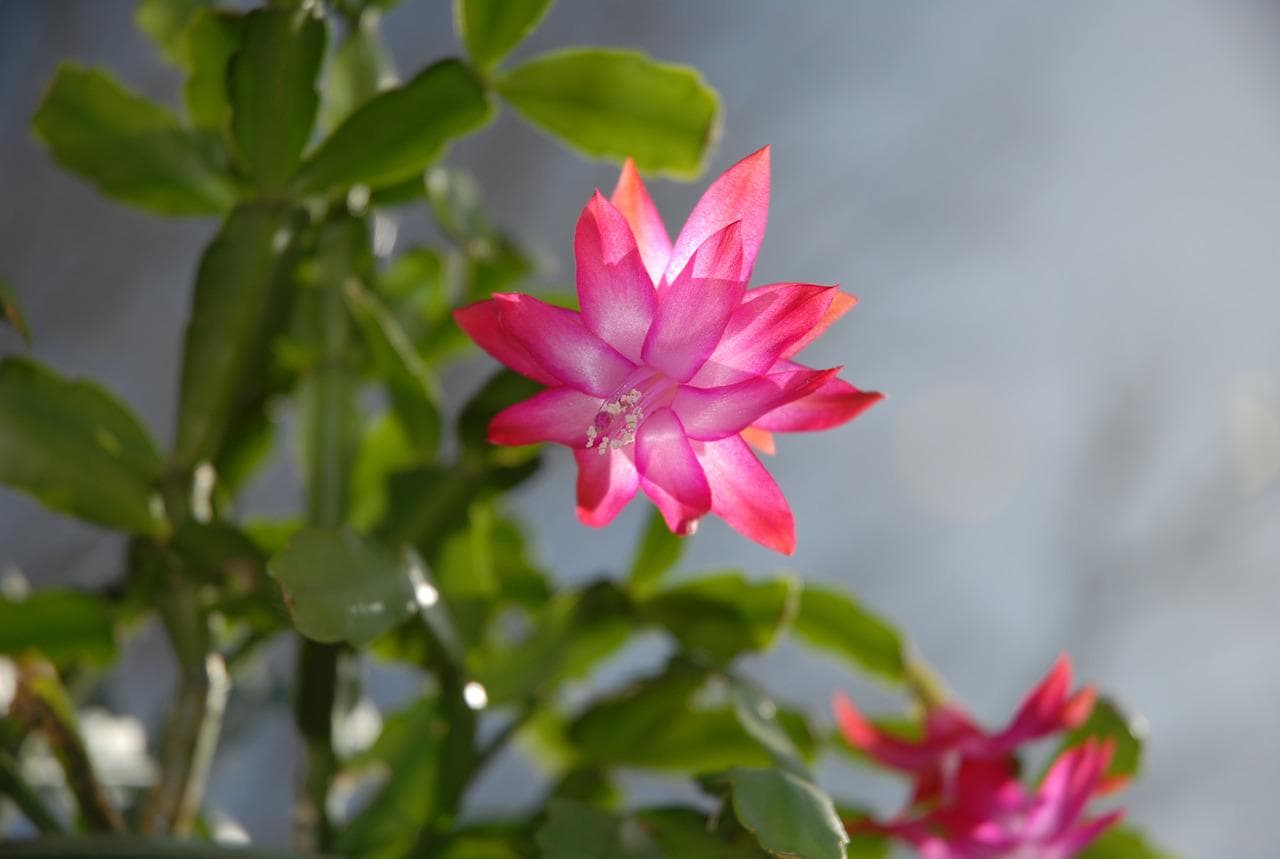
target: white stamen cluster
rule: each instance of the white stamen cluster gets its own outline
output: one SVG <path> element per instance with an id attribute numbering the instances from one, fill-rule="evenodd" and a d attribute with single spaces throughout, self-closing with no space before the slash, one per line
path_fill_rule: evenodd
<path id="1" fill-rule="evenodd" d="M 605 455 L 612 449 L 616 450 L 634 443 L 638 425 L 645 415 L 640 405 L 642 394 L 637 388 L 632 388 L 626 393 L 603 404 L 594 421 L 586 430 L 587 439 L 586 446 L 589 450 L 599 442 L 598 450 L 600 455 Z M 601 439 L 601 432 L 612 428 L 620 416 L 625 424 L 616 435 L 609 431 Z"/>

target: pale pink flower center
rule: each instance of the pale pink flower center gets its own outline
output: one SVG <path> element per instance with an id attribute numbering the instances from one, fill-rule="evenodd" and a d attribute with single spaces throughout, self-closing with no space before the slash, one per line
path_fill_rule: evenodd
<path id="1" fill-rule="evenodd" d="M 640 367 L 630 375 L 602 405 L 586 431 L 586 448 L 597 448 L 600 455 L 633 444 L 640 425 L 646 416 L 670 404 L 675 396 L 679 384 L 663 373 L 647 367 Z"/>

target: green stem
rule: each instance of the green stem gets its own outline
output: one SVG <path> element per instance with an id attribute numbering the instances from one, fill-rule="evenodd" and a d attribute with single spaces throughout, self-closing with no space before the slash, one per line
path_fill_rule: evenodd
<path id="1" fill-rule="evenodd" d="M 58 834 L 64 832 L 63 826 L 44 801 L 22 776 L 19 764 L 7 751 L 0 750 L 0 796 L 8 796 L 38 831 L 44 834 Z"/>

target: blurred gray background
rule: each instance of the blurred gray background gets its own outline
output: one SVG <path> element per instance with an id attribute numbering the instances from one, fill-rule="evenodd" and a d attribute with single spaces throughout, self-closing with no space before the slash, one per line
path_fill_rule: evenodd
<path id="1" fill-rule="evenodd" d="M 979 717 L 998 722 L 1063 649 L 1072 652 L 1081 675 L 1114 692 L 1150 725 L 1146 776 L 1125 798 L 1132 818 L 1185 856 L 1273 858 L 1280 740 L 1280 527 L 1280 297 L 1280 7 L 1268 2 L 880 3 L 560 1 L 517 57 L 576 42 L 630 45 L 699 67 L 724 98 L 725 126 L 707 178 L 766 142 L 774 145 L 772 218 L 754 281 L 839 281 L 863 302 L 805 356 L 817 365 L 846 364 L 845 376 L 890 398 L 850 426 L 816 436 L 786 436 L 770 465 L 799 520 L 799 552 L 782 560 L 710 520 L 694 539 L 685 567 L 794 571 L 848 587 L 903 626 Z M 27 123 L 59 59 L 106 65 L 137 89 L 175 104 L 179 80 L 133 28 L 130 0 L 0 0 L 0 269 L 26 305 L 40 360 L 103 381 L 139 411 L 162 441 L 171 433 L 178 350 L 196 258 L 216 227 L 212 220 L 165 221 L 99 198 L 91 187 L 58 171 L 31 139 Z M 570 280 L 571 226 L 594 185 L 611 189 L 616 169 L 576 158 L 507 114 L 447 160 L 476 172 L 498 222 L 526 238 Z M 0 567 L 18 567 L 37 583 L 101 581 L 119 570 L 119 542 L 0 489 Z M 625 560 L 644 511 L 637 503 L 608 531 L 584 529 L 573 518 L 571 458 L 557 450 L 546 473 L 517 499 L 545 560 L 566 578 L 582 578 Z M 280 773 L 293 759 L 284 702 L 262 727 L 231 733 L 210 799 L 267 842 L 286 837 Z M 872 708 L 896 703 L 831 662 L 786 646 L 754 664 L 769 686 L 820 716 L 833 689 L 850 689 Z M 406 0 L 384 23 L 402 75 L 457 49 L 444 0 Z M 474 801 L 481 809 L 532 796 L 527 765 L 505 761 Z M 674 232 L 705 182 L 650 184 Z M 114 702 L 152 719 L 170 683 L 163 671 Z M 287 466 L 254 490 L 263 509 L 288 509 L 298 490 Z M 835 763 L 822 773 L 837 792 L 895 797 Z M 479 359 L 448 381 L 462 391 L 491 368 Z M 154 637 L 142 636 L 133 655 L 167 665 Z M 0 330 L 0 350 L 18 349 L 17 337 Z M 410 219 L 400 237 L 410 242 L 423 226 Z"/>

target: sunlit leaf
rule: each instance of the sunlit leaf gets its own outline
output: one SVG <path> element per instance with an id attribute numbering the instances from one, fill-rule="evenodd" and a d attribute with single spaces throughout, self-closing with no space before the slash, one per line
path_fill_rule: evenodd
<path id="1" fill-rule="evenodd" d="M 792 774 L 773 769 L 748 769 L 738 768 L 729 773 L 734 811 L 741 823 L 754 833 L 762 847 L 778 856 L 805 859 L 845 859 L 845 847 L 849 839 L 830 799 L 811 783 Z"/>
<path id="2" fill-rule="evenodd" d="M 905 679 L 904 645 L 898 633 L 889 623 L 867 609 L 850 597 L 836 590 L 806 584 L 800 597 L 800 606 L 794 622 L 795 635 L 810 645 L 835 653 L 861 668 L 889 681 L 900 683 Z"/>
<path id="3" fill-rule="evenodd" d="M 324 53 L 327 32 L 323 23 L 309 9 L 295 11 L 284 8 L 262 8 L 251 13 L 245 18 L 242 45 L 228 67 L 232 132 L 240 162 L 261 190 L 272 192 L 282 189 L 295 170 L 314 126 L 318 103 L 315 85 Z"/>
<path id="4" fill-rule="evenodd" d="M 716 130 L 720 100 L 693 68 L 658 62 L 636 51 L 585 48 L 565 50 L 541 56 L 502 75 L 497 81 L 498 92 L 524 117 L 587 155 L 619 161 L 630 155 L 642 170 L 656 170 L 687 178 L 699 173 Z"/>
<path id="5" fill-rule="evenodd" d="M 1062 750 L 1076 746 L 1091 738 L 1113 742 L 1115 747 L 1114 756 L 1107 772 L 1109 776 L 1130 778 L 1136 776 L 1141 767 L 1143 751 L 1143 727 L 1140 721 L 1127 714 L 1119 704 L 1110 698 L 1103 697 L 1098 700 L 1088 720 L 1082 725 L 1070 732 L 1063 742 Z"/>
<path id="6" fill-rule="evenodd" d="M 1079 854 L 1079 859 L 1173 859 L 1173 854 L 1167 852 L 1150 843 L 1144 834 L 1135 828 L 1127 826 L 1119 826 L 1110 829 L 1104 833 L 1092 844 Z"/>
<path id="7" fill-rule="evenodd" d="M 182 54 L 181 39 L 196 15 L 203 9 L 213 4 L 216 0 L 139 0 L 134 19 L 138 28 L 148 35 L 168 61 L 176 65 L 180 63 Z"/>
<path id="8" fill-rule="evenodd" d="M 0 653 L 18 655 L 33 648 L 46 658 L 56 662 L 73 658 L 105 663 L 115 655 L 115 644 L 111 609 L 106 601 L 92 594 L 68 590 L 40 590 L 20 600 L 0 599 Z"/>
<path id="9" fill-rule="evenodd" d="M 103 71 L 61 64 L 33 120 L 33 129 L 63 167 L 96 184 L 104 194 L 161 214 L 183 215 L 216 213 L 228 207 L 235 198 L 235 188 L 212 138 L 180 128 L 175 117 L 167 110 L 125 89 Z"/>
<path id="10" fill-rule="evenodd" d="M 30 494 L 52 509 L 112 528 L 146 534 L 160 534 L 165 527 L 154 487 L 164 467 L 148 434 L 133 414 L 105 390 L 89 382 L 68 380 L 29 360 L 11 356 L 0 362 L 0 481 Z"/>
<path id="11" fill-rule="evenodd" d="M 360 184 L 373 187 L 393 184 L 420 172 L 441 153 L 449 140 L 479 127 L 489 120 L 492 110 L 481 83 L 467 67 L 455 60 L 444 60 L 430 66 L 404 85 L 378 94 L 351 114 L 304 163 L 295 182 L 300 193 L 321 193 Z"/>
<path id="12" fill-rule="evenodd" d="M 229 135 L 231 110 L 227 81 L 228 65 L 240 47 L 243 39 L 244 20 L 242 16 L 220 10 L 211 9 L 198 12 L 183 35 L 181 42 L 181 61 L 188 75 L 183 90 L 183 97 L 192 123 L 197 127 Z"/>
<path id="13" fill-rule="evenodd" d="M 504 57 L 536 27 L 551 5 L 552 0 L 455 0 L 455 20 L 456 26 L 471 58 L 479 67 L 489 67 Z"/>
<path id="14" fill-rule="evenodd" d="M 307 529 L 294 535 L 286 548 L 269 560 L 268 571 L 283 587 L 296 625 L 300 632 L 315 641 L 366 644 L 410 616 L 417 609 L 413 558 L 390 550 L 346 530 Z"/>

